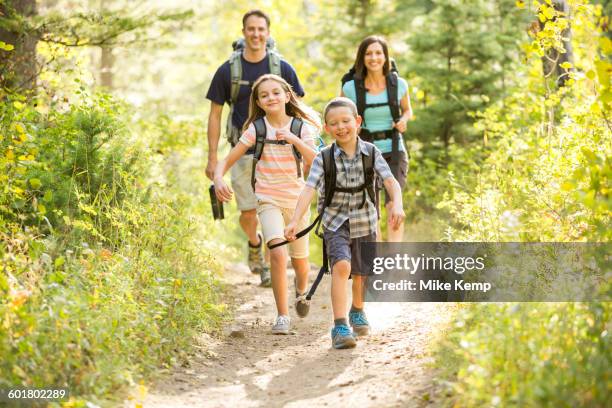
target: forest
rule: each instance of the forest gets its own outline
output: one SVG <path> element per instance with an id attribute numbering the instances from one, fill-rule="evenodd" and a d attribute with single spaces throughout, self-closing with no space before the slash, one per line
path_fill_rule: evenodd
<path id="1" fill-rule="evenodd" d="M 608 0 L 325 0 L 282 1 L 146 0 L 0 0 L 0 389 L 62 387 L 70 389 L 70 399 L 50 405 L 72 407 L 142 405 L 141 398 L 151 384 L 191 358 L 197 335 L 221 333 L 236 309 L 221 278 L 226 260 L 243 260 L 245 252 L 235 204 L 228 205 L 224 222 L 213 221 L 206 174 L 208 101 L 205 94 L 217 67 L 231 55 L 233 41 L 241 37 L 242 14 L 259 7 L 271 16 L 270 32 L 280 53 L 293 65 L 305 89 L 304 102 L 320 113 L 328 100 L 340 94 L 340 78 L 353 64 L 358 43 L 371 33 L 385 36 L 401 76 L 407 80 L 414 114 L 403 137 L 410 153 L 407 186 L 403 198 L 406 217 L 405 242 L 554 242 L 609 243 L 611 237 L 612 107 L 612 2 Z M 436 393 L 423 397 L 435 406 L 605 407 L 611 403 L 611 302 L 598 302 L 457 303 L 446 329 L 430 341 Z M 612 283 L 608 252 L 597 261 L 604 265 L 600 299 L 610 299 Z M 319 240 L 313 239 L 312 263 L 320 262 Z"/>

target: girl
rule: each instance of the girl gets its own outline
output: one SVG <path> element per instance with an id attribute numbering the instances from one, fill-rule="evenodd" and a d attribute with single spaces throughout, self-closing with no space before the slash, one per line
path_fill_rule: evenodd
<path id="1" fill-rule="evenodd" d="M 227 170 L 256 143 L 256 136 L 265 133 L 265 144 L 259 144 L 263 149 L 261 156 L 255 163 L 254 188 L 258 202 L 257 211 L 262 227 L 265 243 L 269 246 L 284 240 L 284 225 L 292 218 L 298 197 L 305 184 L 301 174 L 310 167 L 316 154 L 313 137 L 313 129 L 319 129 L 316 121 L 305 110 L 286 81 L 277 75 L 267 74 L 260 77 L 253 85 L 250 101 L 249 116 L 245 123 L 242 136 L 226 158 L 216 166 L 214 181 L 217 198 L 222 201 L 230 201 L 233 191 L 224 181 L 223 176 Z M 288 310 L 286 266 L 287 256 L 285 247 L 281 246 L 270 250 L 272 284 L 278 315 L 272 329 L 273 334 L 289 334 L 290 325 Z M 308 258 L 308 235 L 289 244 L 289 253 L 296 275 L 296 311 L 300 317 L 305 317 L 309 310 L 309 305 L 304 296 L 308 280 L 309 263 Z M 295 119 L 308 122 L 303 124 L 299 135 L 291 133 L 290 129 L 295 129 Z M 300 228 L 308 226 L 309 214 L 304 214 L 300 222 Z M 300 168 L 303 160 L 305 169 Z M 300 161 L 296 152 L 302 155 Z"/>
<path id="2" fill-rule="evenodd" d="M 389 89 L 387 89 L 387 80 L 390 75 L 397 75 L 392 70 L 386 41 L 380 36 L 369 36 L 363 40 L 359 46 L 354 66 L 355 70 L 354 79 L 346 82 L 342 87 L 341 96 L 346 96 L 359 106 L 358 92 L 365 87 L 365 106 L 357 108 L 363 115 L 360 136 L 363 140 L 374 143 L 376 147 L 380 150 L 390 166 L 392 172 L 403 190 L 406 183 L 408 160 L 402 134 L 406 129 L 407 121 L 413 116 L 406 81 L 402 78 L 397 77 L 397 94 L 401 115 L 395 122 L 389 102 Z M 402 241 L 403 235 L 403 221 L 398 228 L 392 228 L 388 217 L 388 242 L 395 242 Z M 385 197 L 385 207 L 387 215 L 391 214 L 391 203 L 386 192 Z"/>

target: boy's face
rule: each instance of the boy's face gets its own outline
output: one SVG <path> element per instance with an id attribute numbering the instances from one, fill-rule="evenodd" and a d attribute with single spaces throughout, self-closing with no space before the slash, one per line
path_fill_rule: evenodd
<path id="1" fill-rule="evenodd" d="M 362 120 L 360 116 L 355 116 L 351 109 L 347 107 L 336 107 L 329 110 L 325 118 L 325 131 L 329 134 L 338 142 L 342 143 L 346 143 L 356 139 L 358 130 L 361 124 Z"/>

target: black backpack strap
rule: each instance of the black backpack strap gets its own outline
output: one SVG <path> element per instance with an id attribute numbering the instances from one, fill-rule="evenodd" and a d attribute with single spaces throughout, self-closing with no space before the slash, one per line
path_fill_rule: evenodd
<path id="1" fill-rule="evenodd" d="M 362 162 L 364 174 L 364 181 L 365 187 L 372 203 L 376 204 L 375 177 L 374 166 L 376 150 L 373 144 L 367 144 L 368 150 L 368 155 L 362 153 Z M 364 205 L 365 203 L 365 191 L 364 193 Z"/>
<path id="2" fill-rule="evenodd" d="M 251 184 L 254 191 L 255 188 L 255 170 L 257 162 L 259 161 L 262 155 L 267 133 L 266 128 L 265 122 L 263 118 L 258 118 L 253 122 L 255 129 L 255 142 L 253 158 L 252 172 L 251 179 Z"/>
<path id="3" fill-rule="evenodd" d="M 386 78 L 386 84 L 388 99 L 389 106 L 394 123 L 400 119 L 400 108 L 398 98 L 398 74 L 395 72 L 390 72 Z"/>
<path id="4" fill-rule="evenodd" d="M 360 78 L 355 78 L 354 81 L 356 96 L 356 104 L 358 112 L 364 122 L 365 122 L 364 118 L 364 114 L 366 107 L 366 90 L 364 80 Z M 362 122 L 362 126 L 366 125 Z"/>
<path id="5" fill-rule="evenodd" d="M 337 172 L 335 160 L 335 143 L 333 143 L 321 151 L 323 163 L 324 177 L 324 191 L 325 193 L 323 206 L 323 210 L 331 204 L 335 192 L 336 186 L 336 174 Z"/>
<path id="6" fill-rule="evenodd" d="M 301 138 L 301 134 L 303 125 L 303 120 L 299 118 L 294 117 L 291 122 L 290 131 L 299 138 Z M 300 178 L 302 177 L 301 167 L 302 155 L 295 146 L 292 146 L 293 153 L 296 161 L 297 171 L 297 177 Z"/>

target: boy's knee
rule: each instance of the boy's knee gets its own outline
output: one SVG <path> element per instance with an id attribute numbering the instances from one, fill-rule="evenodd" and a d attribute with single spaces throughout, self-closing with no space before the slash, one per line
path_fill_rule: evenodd
<path id="1" fill-rule="evenodd" d="M 346 275 L 347 279 L 350 274 L 351 270 L 351 265 L 350 261 L 346 260 L 343 259 L 336 262 L 334 264 L 332 268 L 332 273 L 334 273 L 342 275 Z"/>

